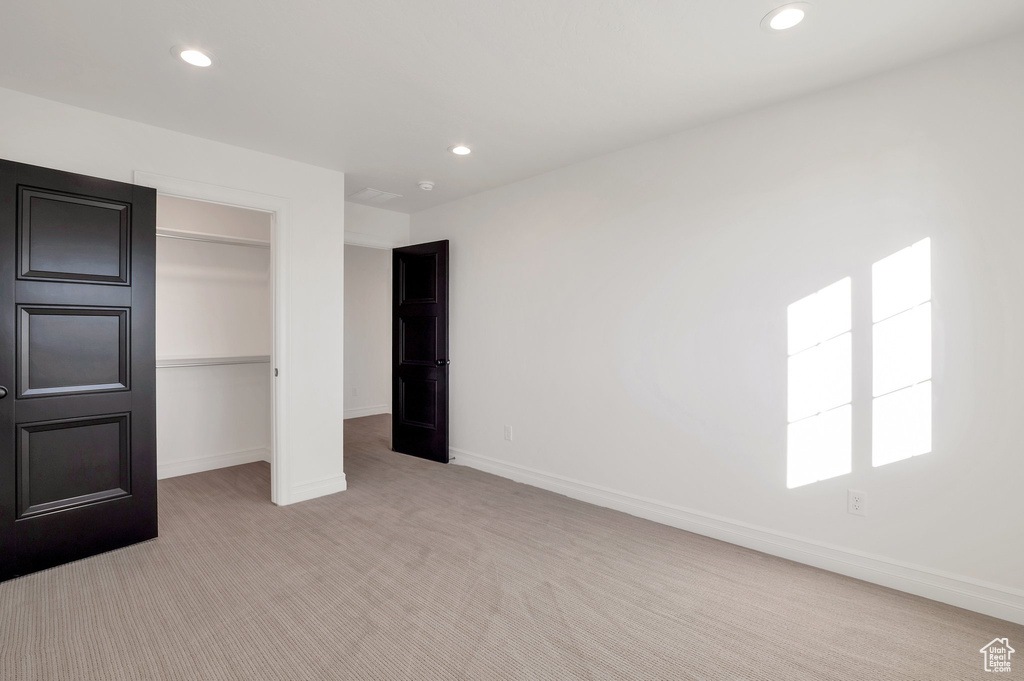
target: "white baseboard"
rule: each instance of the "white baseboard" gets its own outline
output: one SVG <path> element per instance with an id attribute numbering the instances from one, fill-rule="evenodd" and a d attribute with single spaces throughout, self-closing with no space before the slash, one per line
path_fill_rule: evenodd
<path id="1" fill-rule="evenodd" d="M 664 503 L 457 449 L 451 447 L 452 463 L 470 467 L 597 505 L 812 566 L 1024 625 L 1024 591 L 998 585 L 819 542 L 758 526 Z"/>
<path id="2" fill-rule="evenodd" d="M 202 472 L 237 465 L 270 460 L 270 451 L 267 447 L 249 450 L 162 463 L 158 459 L 157 478 L 162 479 Z"/>
<path id="3" fill-rule="evenodd" d="M 343 417 L 346 420 L 354 418 L 359 418 L 363 417 L 390 413 L 391 409 L 390 405 L 384 404 L 386 405 L 379 405 L 349 409 L 345 409 Z"/>
<path id="4" fill-rule="evenodd" d="M 345 474 L 343 474 L 292 486 L 288 500 L 289 504 L 296 503 L 347 490 L 347 483 Z"/>

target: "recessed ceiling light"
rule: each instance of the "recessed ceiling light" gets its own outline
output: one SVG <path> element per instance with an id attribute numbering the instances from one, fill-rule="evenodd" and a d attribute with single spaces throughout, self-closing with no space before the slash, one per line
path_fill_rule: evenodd
<path id="1" fill-rule="evenodd" d="M 462 156 L 470 154 L 472 150 L 467 146 L 459 144 L 461 145 L 456 145 L 449 148 L 449 151 L 454 154 Z"/>
<path id="2" fill-rule="evenodd" d="M 187 63 L 191 65 L 203 68 L 208 67 L 212 64 L 212 58 L 208 53 L 195 48 L 179 47 L 172 48 L 172 53 L 180 58 Z"/>
<path id="3" fill-rule="evenodd" d="M 793 27 L 802 21 L 805 15 L 804 10 L 797 8 L 786 8 L 774 16 L 769 23 L 770 27 L 776 30 L 785 30 Z"/>
<path id="4" fill-rule="evenodd" d="M 809 3 L 799 2 L 781 6 L 768 13 L 761 21 L 762 28 L 771 31 L 782 31 L 790 29 L 798 25 L 804 20 L 809 8 Z"/>

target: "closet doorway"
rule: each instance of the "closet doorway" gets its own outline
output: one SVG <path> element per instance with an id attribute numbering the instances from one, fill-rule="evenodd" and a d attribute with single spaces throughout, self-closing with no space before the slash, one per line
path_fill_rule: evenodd
<path id="1" fill-rule="evenodd" d="M 255 462 L 272 462 L 273 370 L 271 359 L 273 344 L 273 291 L 271 249 L 273 213 L 171 196 L 157 197 L 156 301 L 157 399 L 157 472 L 160 479 Z"/>
<path id="2" fill-rule="evenodd" d="M 289 232 L 291 205 L 288 199 L 220 185 L 136 170 L 134 174 L 135 184 L 157 188 L 157 208 L 164 199 L 182 199 L 216 206 L 245 209 L 264 214 L 270 221 L 269 249 L 262 249 L 269 254 L 269 271 L 267 278 L 270 302 L 270 364 L 259 364 L 270 382 L 269 452 L 270 462 L 270 501 L 281 506 L 291 503 L 289 480 L 290 458 L 288 419 L 289 388 L 288 371 L 288 301 L 288 240 L 283 237 Z M 157 369 L 159 385 L 161 373 L 192 370 L 179 368 Z M 157 227 L 161 231 L 174 229 L 174 225 L 162 225 L 158 216 Z M 159 418 L 163 399 L 158 390 L 157 409 Z M 157 238 L 158 245 L 170 241 L 168 237 Z M 175 358 L 161 356 L 159 338 L 157 357 L 164 359 Z M 245 450 L 239 452 L 225 452 L 221 454 L 246 454 Z M 158 301 L 157 324 L 161 325 Z M 182 461 L 188 458 L 186 453 L 180 456 Z M 158 444 L 158 467 L 161 458 Z M 162 426 L 158 423 L 158 440 Z"/>

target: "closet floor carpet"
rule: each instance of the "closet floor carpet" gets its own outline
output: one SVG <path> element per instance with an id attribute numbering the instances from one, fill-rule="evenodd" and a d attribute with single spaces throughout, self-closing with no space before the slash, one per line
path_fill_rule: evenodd
<path id="1" fill-rule="evenodd" d="M 1024 627 L 925 600 L 590 505 L 463 467 L 438 465 L 388 451 L 388 415 L 345 422 L 348 492 L 279 509 L 269 502 L 269 465 L 259 463 L 160 481 L 160 539 L 0 584 L 0 677 L 6 681 L 72 679 L 76 681 L 273 679 L 277 680 L 518 679 L 700 679 L 936 680 L 986 678 L 979 649 L 998 635 L 1024 646 Z"/>

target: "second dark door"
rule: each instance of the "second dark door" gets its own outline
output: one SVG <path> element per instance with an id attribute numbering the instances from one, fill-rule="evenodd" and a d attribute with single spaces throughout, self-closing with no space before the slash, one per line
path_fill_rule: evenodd
<path id="1" fill-rule="evenodd" d="M 445 463 L 449 460 L 448 441 L 448 240 L 393 249 L 393 293 L 392 446 L 395 451 Z"/>

